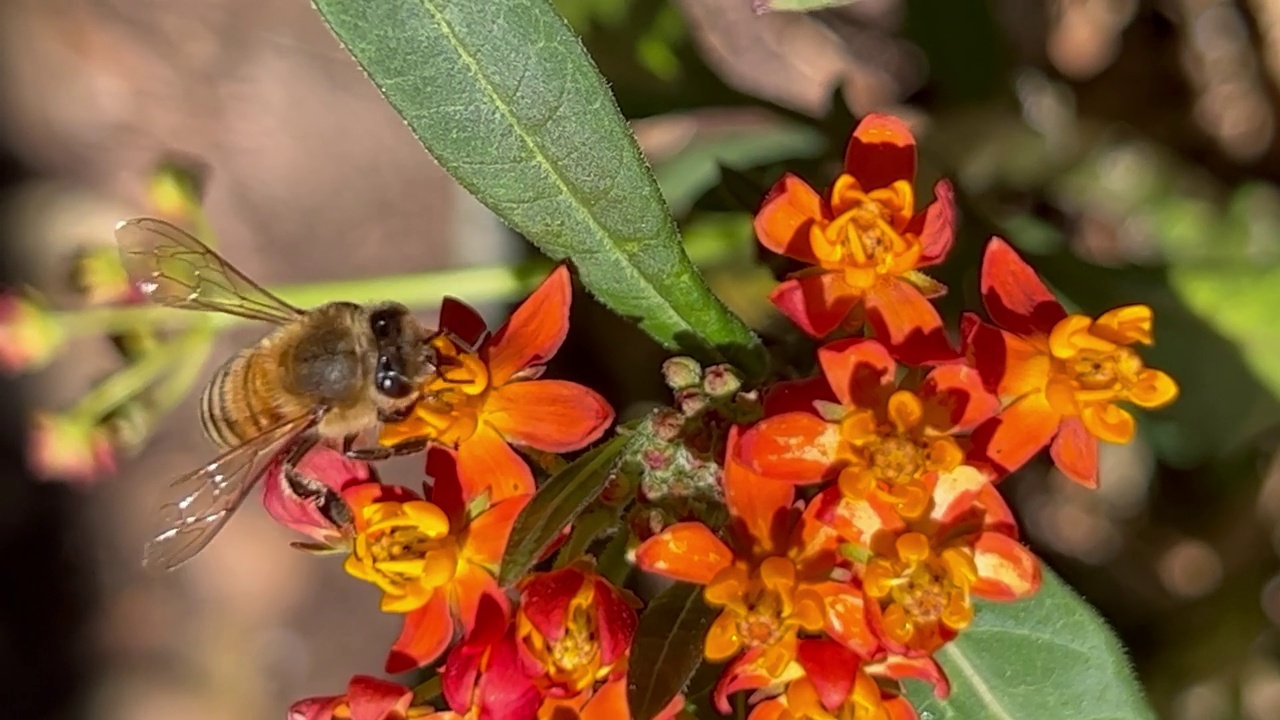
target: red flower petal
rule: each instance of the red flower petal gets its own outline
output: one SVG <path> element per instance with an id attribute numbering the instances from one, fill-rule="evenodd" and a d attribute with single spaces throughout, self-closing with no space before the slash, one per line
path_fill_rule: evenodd
<path id="1" fill-rule="evenodd" d="M 535 488 L 532 473 L 528 466 L 493 427 L 482 421 L 474 434 L 460 445 L 457 452 L 459 475 L 464 484 L 463 493 L 465 497 L 477 497 L 487 489 L 490 493 L 491 500 L 497 501 L 512 497 L 531 494 Z"/>
<path id="2" fill-rule="evenodd" d="M 503 599 L 497 596 L 486 595 L 482 597 L 478 606 L 473 628 L 449 654 L 441 673 L 443 695 L 450 707 L 464 711 L 470 708 L 476 680 L 484 654 L 503 638 L 509 627 L 509 608 Z"/>
<path id="3" fill-rule="evenodd" d="M 321 510 L 314 499 L 298 496 L 285 479 L 282 469 L 282 459 L 277 459 L 263 474 L 263 504 L 269 515 L 277 522 L 322 543 L 328 542 L 341 534 L 341 530 Z M 368 483 L 375 486 L 377 482 L 367 463 L 349 460 L 342 453 L 330 448 L 318 445 L 305 455 L 296 468 L 299 473 L 308 478 L 314 479 L 340 496 L 357 485 Z"/>
<path id="4" fill-rule="evenodd" d="M 723 475 L 723 486 L 726 504 L 731 516 L 740 524 L 739 533 L 748 536 L 763 550 L 770 551 L 780 548 L 785 544 L 790 509 L 795 497 L 794 486 L 752 472 L 736 456 L 739 428 L 735 426 L 730 429 L 726 447 L 726 458 Z"/>
<path id="5" fill-rule="evenodd" d="M 489 329 L 483 318 L 474 308 L 457 298 L 446 296 L 442 301 L 438 317 L 439 330 L 447 333 L 455 339 L 459 340 L 465 345 L 467 350 L 476 350 Z"/>
<path id="6" fill-rule="evenodd" d="M 588 579 L 581 569 L 574 567 L 567 567 L 562 569 L 530 576 L 521 586 L 520 610 L 538 632 L 553 642 L 563 637 L 570 603 Z"/>
<path id="7" fill-rule="evenodd" d="M 464 483 L 459 474 L 456 450 L 433 444 L 426 452 L 425 474 L 432 479 L 430 491 L 426 498 L 444 512 L 449 519 L 452 526 L 457 526 L 466 521 L 467 506 L 472 498 L 464 495 L 465 489 L 475 488 L 476 483 L 470 482 Z"/>
<path id="8" fill-rule="evenodd" d="M 385 664 L 386 672 L 393 674 L 407 671 L 430 664 L 444 652 L 453 638 L 454 625 L 446 592 L 435 592 L 426 606 L 405 615 L 402 633 L 393 644 Z"/>
<path id="9" fill-rule="evenodd" d="M 965 353 L 970 363 L 981 375 L 985 387 L 996 393 L 999 398 L 1006 400 L 1019 397 L 1030 393 L 1043 391 L 1049 378 L 1050 360 L 1047 348 L 1040 341 L 1039 336 L 1033 336 L 1029 339 L 986 323 L 974 320 L 969 316 L 963 321 L 967 328 L 965 339 Z"/>
<path id="10" fill-rule="evenodd" d="M 929 516 L 943 527 L 959 524 L 972 517 L 974 510 L 982 512 L 982 506 L 977 504 L 982 490 L 991 484 L 988 476 L 976 468 L 968 465 L 962 465 L 949 472 L 937 473 L 931 491 L 933 506 Z"/>
<path id="11" fill-rule="evenodd" d="M 1030 596 L 1038 590 L 1041 582 L 1041 571 L 1039 561 L 1025 546 L 1004 534 L 986 531 L 976 541 L 974 558 L 979 577 L 970 588 L 976 596 L 998 601 L 1009 601 Z"/>
<path id="12" fill-rule="evenodd" d="M 1051 457 L 1058 468 L 1072 480 L 1088 488 L 1096 488 L 1098 484 L 1098 440 L 1085 427 L 1079 417 L 1069 417 L 1063 419 L 1058 432 L 1050 448 Z"/>
<path id="13" fill-rule="evenodd" d="M 851 693 L 857 673 L 861 666 L 859 657 L 848 649 L 837 643 L 823 640 L 803 640 L 798 643 L 797 659 L 817 692 L 823 706 L 828 710 L 834 710 L 842 706 Z"/>
<path id="14" fill-rule="evenodd" d="M 745 651 L 732 660 L 720 675 L 713 692 L 713 700 L 717 710 L 723 715 L 732 714 L 732 707 L 729 702 L 729 696 L 739 691 L 766 687 L 784 681 L 770 677 L 763 669 L 759 661 L 764 651 L 758 647 Z"/>
<path id="15" fill-rule="evenodd" d="M 682 522 L 671 526 L 642 543 L 635 551 L 635 564 L 641 569 L 678 580 L 705 585 L 719 572 L 733 563 L 734 553 L 703 524 L 698 522 Z"/>
<path id="16" fill-rule="evenodd" d="M 813 412 L 815 401 L 838 402 L 826 379 L 820 376 L 801 379 L 780 381 L 769 386 L 764 395 L 763 406 L 765 417 L 791 412 Z"/>
<path id="17" fill-rule="evenodd" d="M 941 317 L 932 303 L 913 286 L 900 278 L 886 277 L 867 293 L 865 300 L 868 320 L 875 330 L 876 336 L 898 360 L 907 364 L 927 364 L 951 361 L 960 357 L 946 335 Z"/>
<path id="18" fill-rule="evenodd" d="M 393 682 L 367 676 L 358 675 L 352 678 L 349 684 L 347 696 L 351 714 L 351 720 L 386 720 L 392 717 L 403 717 L 413 698 L 413 692 L 408 688 Z"/>
<path id="19" fill-rule="evenodd" d="M 996 325 L 1019 335 L 1048 334 L 1056 323 L 1066 317 L 1066 311 L 1033 270 L 1005 240 L 993 236 L 986 248 L 981 269 L 981 290 L 983 302 L 989 316 Z"/>
<path id="20" fill-rule="evenodd" d="M 293 703 L 288 710 L 288 720 L 332 720 L 335 709 L 346 700 L 346 695 L 336 695 L 338 696 L 310 697 Z"/>
<path id="21" fill-rule="evenodd" d="M 837 328 L 862 299 L 862 295 L 846 284 L 841 274 L 836 272 L 818 272 L 784 281 L 770 293 L 769 299 L 774 306 L 800 329 L 814 338 L 822 338 Z"/>
<path id="22" fill-rule="evenodd" d="M 935 368 L 926 376 L 919 393 L 925 408 L 925 421 L 931 427 L 946 432 L 967 431 L 993 416 L 999 409 L 999 400 L 985 388 L 980 374 L 976 369 L 962 365 L 943 365 Z"/>
<path id="23" fill-rule="evenodd" d="M 797 484 L 816 483 L 835 475 L 839 469 L 835 464 L 839 438 L 839 427 L 809 413 L 793 412 L 764 419 L 743 434 L 737 446 L 737 456 L 749 469 L 775 480 Z"/>
<path id="24" fill-rule="evenodd" d="M 878 663 L 875 668 L 869 668 L 869 672 L 896 680 L 914 679 L 929 683 L 933 688 L 935 698 L 944 699 L 950 695 L 950 683 L 944 671 L 933 657 L 918 657 L 914 658 L 891 655 Z"/>
<path id="25" fill-rule="evenodd" d="M 911 130 L 901 119 L 888 115 L 873 113 L 864 117 L 855 128 L 846 150 L 843 169 L 858 180 L 862 189 L 867 192 L 888 186 L 899 179 L 914 181 L 916 172 L 916 143 Z"/>
<path id="26" fill-rule="evenodd" d="M 561 346 L 568 332 L 569 312 L 572 296 L 572 282 L 567 265 L 560 264 L 543 282 L 514 312 L 506 323 L 486 343 L 488 364 L 492 385 L 501 386 L 515 373 L 527 367 L 545 364 Z"/>
<path id="27" fill-rule="evenodd" d="M 826 213 L 824 200 L 805 181 L 788 172 L 770 189 L 754 219 L 755 232 L 762 245 L 774 252 L 812 264 L 817 262 L 810 245 L 810 229 L 813 223 L 823 219 Z"/>
<path id="28" fill-rule="evenodd" d="M 847 407 L 874 408 L 882 398 L 879 392 L 881 388 L 895 383 L 896 364 L 884 346 L 874 340 L 858 338 L 830 342 L 818 350 L 818 360 L 828 384 L 841 404 Z"/>
<path id="29" fill-rule="evenodd" d="M 1019 399 L 994 418 L 984 423 L 974 430 L 971 438 L 974 456 L 979 460 L 989 462 L 1005 475 L 1021 467 L 1050 442 L 1059 428 L 1061 416 L 1050 408 L 1042 395 L 1034 394 Z"/>
<path id="30" fill-rule="evenodd" d="M 514 630 L 509 626 L 506 635 L 490 649 L 486 670 L 477 682 L 473 706 L 480 708 L 479 720 L 534 720 L 543 696 L 520 664 L 518 645 L 514 637 Z M 465 713 L 471 706 L 454 709 Z"/>
<path id="31" fill-rule="evenodd" d="M 635 634 L 638 622 L 637 612 L 620 590 L 616 588 L 602 577 L 594 576 L 594 597 L 593 604 L 597 612 L 597 631 L 599 635 L 601 662 L 607 665 L 612 664 L 628 652 Z"/>
<path id="32" fill-rule="evenodd" d="M 597 440 L 612 423 L 615 412 L 602 397 L 588 388 L 573 382 L 558 380 L 530 380 L 509 383 L 493 389 L 485 402 L 484 419 L 493 424 L 508 441 L 548 452 L 561 453 L 577 450 Z"/>
<path id="33" fill-rule="evenodd" d="M 915 216 L 905 232 L 917 232 L 922 246 L 922 254 L 916 267 L 926 267 L 938 264 L 944 260 L 954 242 L 957 214 L 953 187 L 948 180 L 943 179 L 937 182 L 934 187 L 935 201 L 928 206 L 924 212 Z"/>

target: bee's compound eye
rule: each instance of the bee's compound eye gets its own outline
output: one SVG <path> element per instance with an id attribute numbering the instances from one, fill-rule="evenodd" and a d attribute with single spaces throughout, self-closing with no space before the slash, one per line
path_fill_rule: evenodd
<path id="1" fill-rule="evenodd" d="M 413 391 L 413 387 L 404 376 L 393 372 L 380 373 L 377 378 L 377 385 L 379 392 L 388 397 L 398 399 L 408 397 Z"/>

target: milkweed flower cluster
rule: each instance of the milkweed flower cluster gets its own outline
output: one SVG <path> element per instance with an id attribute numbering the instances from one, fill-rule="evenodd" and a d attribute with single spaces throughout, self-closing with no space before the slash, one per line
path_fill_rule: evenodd
<path id="1" fill-rule="evenodd" d="M 788 174 L 767 194 L 754 220 L 764 247 L 804 263 L 773 290 L 769 299 L 800 331 L 818 341 L 813 374 L 748 388 L 734 368 L 672 357 L 662 370 L 676 400 L 632 429 L 634 450 L 614 474 L 635 476 L 602 492 L 615 511 L 632 501 L 629 556 L 643 572 L 698 585 L 714 617 L 701 641 L 701 655 L 725 666 L 709 698 L 717 712 L 728 714 L 734 693 L 750 692 L 751 720 L 838 718 L 905 720 L 916 717 L 901 681 L 922 680 L 946 698 L 950 683 L 934 655 L 974 623 L 978 599 L 1007 603 L 1032 596 L 1042 583 L 1039 560 L 1021 543 L 1016 522 L 996 485 L 1046 447 L 1063 473 L 1088 487 L 1097 485 L 1097 443 L 1132 440 L 1136 420 L 1127 407 L 1158 408 L 1175 400 L 1178 387 L 1168 375 L 1145 365 L 1134 346 L 1152 343 L 1152 311 L 1131 305 L 1092 317 L 1068 313 L 1024 260 L 999 237 L 987 244 L 980 280 L 986 315 L 966 315 L 952 335 L 931 301 L 947 290 L 921 270 L 944 261 L 955 238 L 956 210 L 950 183 L 939 181 L 928 204 L 917 198 L 915 141 L 904 122 L 871 114 L 852 133 L 842 171 L 825 193 Z M 348 574 L 377 588 L 382 610 L 405 618 L 385 663 L 388 673 L 435 666 L 440 690 L 432 700 L 398 684 L 356 675 L 344 695 L 301 700 L 290 711 L 297 720 L 511 719 L 630 718 L 627 680 L 642 602 L 608 579 L 585 554 L 500 587 L 497 579 L 509 536 L 537 488 L 535 472 L 516 449 L 554 454 L 573 452 L 599 440 L 615 419 L 612 408 L 596 392 L 571 382 L 541 378 L 543 368 L 565 339 L 572 286 L 562 265 L 492 334 L 472 308 L 451 299 L 443 304 L 435 347 L 440 366 L 410 418 L 383 428 L 383 444 L 426 439 L 429 485 L 420 492 L 381 483 L 370 469 L 332 452 L 314 452 L 300 469 L 321 479 L 350 517 L 347 528 L 279 482 L 267 484 L 266 507 L 279 521 L 310 536 L 309 551 L 343 553 Z M 658 716 L 675 718 L 686 702 L 677 694 Z"/>

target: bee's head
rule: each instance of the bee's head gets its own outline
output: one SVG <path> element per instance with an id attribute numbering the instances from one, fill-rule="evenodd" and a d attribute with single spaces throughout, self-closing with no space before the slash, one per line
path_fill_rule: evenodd
<path id="1" fill-rule="evenodd" d="M 395 401 L 415 396 L 422 384 L 435 370 L 434 352 L 427 343 L 431 335 L 410 313 L 407 307 L 401 304 L 388 302 L 377 305 L 370 309 L 368 324 L 377 350 L 377 356 L 372 377 L 375 390 L 380 394 Z"/>

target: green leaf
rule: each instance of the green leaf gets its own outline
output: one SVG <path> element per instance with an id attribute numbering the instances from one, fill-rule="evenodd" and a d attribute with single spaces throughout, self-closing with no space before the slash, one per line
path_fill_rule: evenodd
<path id="1" fill-rule="evenodd" d="M 567 566 L 583 555 L 594 540 L 618 525 L 620 508 L 609 506 L 597 508 L 580 516 L 574 526 L 568 539 L 557 553 L 556 566 L 561 567 Z"/>
<path id="2" fill-rule="evenodd" d="M 572 259 L 583 284 L 616 313 L 637 320 L 642 328 L 667 348 L 728 359 L 754 376 L 764 371 L 765 353 L 757 338 L 715 298 L 683 251 L 676 228 L 655 181 L 606 84 L 571 29 L 546 0 L 314 0 L 320 14 L 433 157 L 465 188 L 553 259 Z"/>
<path id="3" fill-rule="evenodd" d="M 702 662 L 705 635 L 717 612 L 703 601 L 702 586 L 677 582 L 653 599 L 641 617 L 631 651 L 628 674 L 628 701 L 634 720 L 651 720 L 683 689 Z"/>
<path id="4" fill-rule="evenodd" d="M 498 579 L 501 585 L 506 586 L 523 576 L 543 555 L 551 546 L 562 530 L 574 521 L 600 493 L 617 460 L 630 443 L 632 437 L 616 436 L 587 452 L 552 477 L 540 487 L 515 521 L 504 555 Z"/>
<path id="5" fill-rule="evenodd" d="M 1042 588 L 1032 599 L 1008 603 L 979 603 L 974 623 L 936 655 L 953 685 L 948 701 L 938 701 L 922 684 L 911 682 L 907 690 L 922 717 L 934 720 L 1023 720 L 1138 720 L 1156 717 L 1147 702 L 1119 642 L 1094 610 L 1046 568 Z"/>

